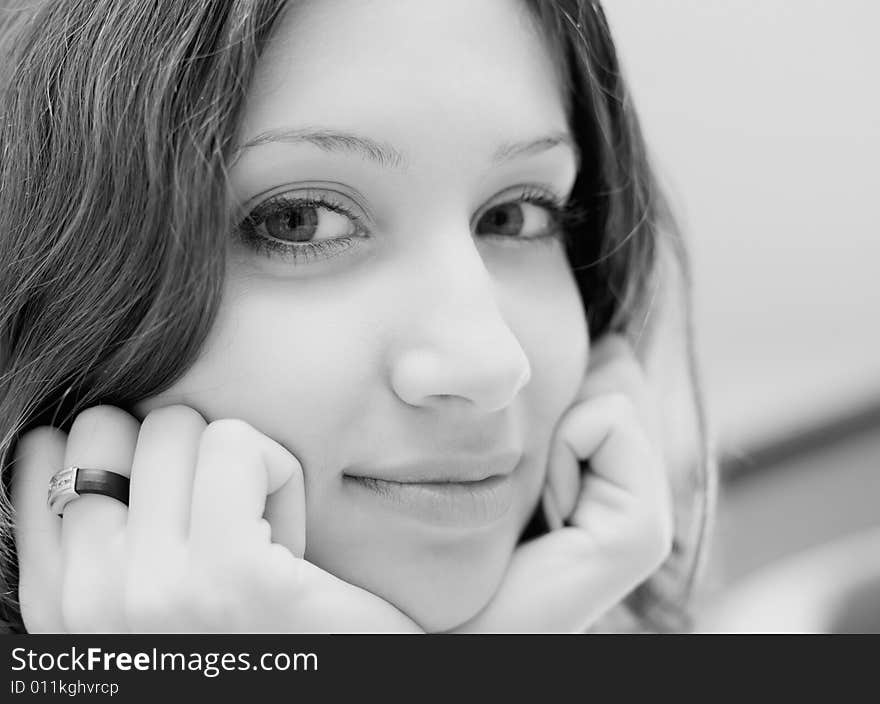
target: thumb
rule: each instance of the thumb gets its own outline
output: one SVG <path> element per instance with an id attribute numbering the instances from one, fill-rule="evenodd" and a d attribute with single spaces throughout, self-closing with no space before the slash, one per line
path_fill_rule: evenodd
<path id="1" fill-rule="evenodd" d="M 545 513 L 553 527 L 559 527 L 559 523 L 573 513 L 580 492 L 581 476 L 580 461 L 572 448 L 572 444 L 567 441 L 567 434 L 570 430 L 566 421 L 572 411 L 568 412 L 558 424 L 549 454 L 546 485 L 543 499 Z"/>
<path id="2" fill-rule="evenodd" d="M 290 453 L 293 462 L 288 462 L 288 467 L 292 464 L 292 469 L 287 480 L 278 488 L 267 496 L 264 516 L 271 526 L 271 541 L 283 545 L 297 558 L 303 558 L 306 544 L 306 510 L 304 477 L 301 463 Z"/>

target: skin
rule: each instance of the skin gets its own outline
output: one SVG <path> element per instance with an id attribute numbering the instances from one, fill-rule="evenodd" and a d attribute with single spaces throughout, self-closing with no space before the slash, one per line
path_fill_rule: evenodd
<path id="1" fill-rule="evenodd" d="M 68 436 L 56 428 L 42 427 L 23 435 L 17 446 L 12 491 L 17 520 L 15 530 L 20 571 L 19 594 L 23 619 L 29 632 L 424 632 L 421 627 L 386 601 L 302 559 L 305 536 L 305 499 L 302 466 L 288 451 L 241 419 L 225 419 L 209 422 L 187 405 L 170 405 L 151 411 L 142 423 L 118 407 L 96 406 L 79 413 Z M 671 503 L 653 415 L 657 403 L 627 342 L 611 335 L 596 344 L 577 401 L 561 420 L 550 454 L 548 488 L 544 500 L 548 516 L 566 517 L 548 533 L 517 546 L 499 589 L 482 611 L 453 632 L 583 632 L 667 559 L 673 534 Z M 86 494 L 65 505 L 63 519 L 46 508 L 46 486 L 59 466 L 101 467 L 132 478 L 128 505 L 97 494 Z M 263 513 L 276 500 L 288 510 L 269 523 Z M 281 517 L 285 543 L 273 540 Z M 589 472 L 578 469 L 582 460 L 589 460 Z"/>
<path id="2" fill-rule="evenodd" d="M 198 361 L 172 388 L 137 405 L 134 416 L 107 406 L 84 410 L 67 436 L 56 429 L 40 428 L 20 440 L 13 483 L 22 613 L 29 631 L 344 631 L 348 630 L 579 631 L 587 627 L 655 570 L 671 549 L 672 519 L 665 469 L 652 433 L 654 401 L 631 349 L 617 337 L 590 344 L 583 307 L 559 239 L 531 237 L 551 221 L 543 205 L 518 203 L 526 191 L 565 200 L 577 174 L 577 154 L 566 142 L 566 111 L 553 62 L 524 9 L 516 2 L 353 3 L 324 0 L 300 5 L 284 17 L 261 65 L 247 102 L 232 179 L 235 199 L 246 213 L 280 192 L 301 198 L 328 193 L 364 219 L 350 247 L 324 259 L 279 259 L 233 239 L 221 312 Z M 491 522 L 427 520 L 399 510 L 346 479 L 352 473 L 378 476 L 432 459 L 444 472 L 505 450 L 513 497 L 508 510 Z M 74 463 L 132 475 L 130 506 L 94 494 L 68 504 L 62 521 L 45 509 L 45 487 L 56 468 Z M 566 526 L 518 547 L 518 538 L 542 494 Z M 517 235 L 486 233 L 484 216 L 506 202 L 525 219 Z M 328 133 L 365 136 L 392 153 L 379 165 Z M 337 236 L 353 229 L 346 217 L 330 209 L 319 214 L 321 236 Z M 281 130 L 298 130 L 281 141 L 267 142 Z M 581 477 L 578 461 L 588 459 L 593 470 Z M 320 139 L 302 139 L 305 130 L 320 130 Z"/>
<path id="3" fill-rule="evenodd" d="M 336 575 L 385 598 L 429 629 L 447 629 L 474 615 L 496 591 L 520 533 L 540 497 L 553 427 L 575 396 L 587 362 L 588 337 L 582 305 L 560 241 L 510 242 L 474 236 L 474 222 L 489 206 L 519 197 L 523 183 L 565 198 L 576 176 L 576 154 L 564 143 L 494 164 L 492 156 L 505 145 L 567 133 L 566 113 L 553 64 L 542 41 L 517 2 L 478 3 L 323 2 L 306 4 L 286 15 L 258 72 L 241 127 L 241 145 L 270 130 L 307 128 L 359 134 L 398 150 L 406 163 L 383 167 L 350 151 L 325 149 L 307 142 L 261 144 L 243 150 L 231 173 L 236 198 L 247 210 L 269 194 L 301 191 L 319 181 L 374 216 L 366 220 L 371 233 L 340 256 L 300 264 L 276 260 L 233 244 L 225 294 L 217 323 L 199 361 L 171 389 L 138 405 L 139 418 L 163 404 L 182 403 L 197 409 L 206 419 L 241 418 L 280 443 L 301 461 L 305 477 L 307 526 L 306 558 Z M 515 473 L 514 504 L 501 520 L 475 530 L 436 527 L 389 510 L 348 486 L 342 476 L 354 466 L 395 466 L 429 458 L 454 463 L 458 456 L 478 457 L 506 450 L 522 455 Z M 325 212 L 328 234 L 349 227 L 342 216 Z M 544 215 L 535 205 L 525 214 L 538 222 Z"/>

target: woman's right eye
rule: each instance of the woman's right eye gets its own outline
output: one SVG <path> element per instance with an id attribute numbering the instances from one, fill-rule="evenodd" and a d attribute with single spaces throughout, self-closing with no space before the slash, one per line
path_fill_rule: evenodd
<path id="1" fill-rule="evenodd" d="M 348 249 L 356 238 L 364 235 L 365 230 L 359 218 L 342 205 L 322 195 L 301 197 L 283 195 L 259 204 L 237 227 L 243 243 L 262 253 L 297 263 L 328 257 Z"/>

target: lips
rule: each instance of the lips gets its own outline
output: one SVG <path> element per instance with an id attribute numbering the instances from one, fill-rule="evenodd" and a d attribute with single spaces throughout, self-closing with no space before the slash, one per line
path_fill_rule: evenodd
<path id="1" fill-rule="evenodd" d="M 503 517 L 512 506 L 515 493 L 513 475 L 522 458 L 521 452 L 508 452 L 489 456 L 425 461 L 383 469 L 367 470 L 360 468 L 346 473 L 344 477 L 348 485 L 362 496 L 377 503 L 380 508 L 430 525 L 451 528 L 477 528 L 491 525 Z"/>
<path id="2" fill-rule="evenodd" d="M 430 458 L 408 462 L 388 463 L 381 466 L 354 466 L 345 471 L 347 477 L 366 479 L 373 479 L 404 484 L 417 483 L 429 483 L 434 484 L 479 482 L 493 476 L 502 476 L 512 473 L 522 457 L 522 453 L 515 451 L 505 451 L 489 455 L 475 456 L 455 456 L 440 458 Z"/>

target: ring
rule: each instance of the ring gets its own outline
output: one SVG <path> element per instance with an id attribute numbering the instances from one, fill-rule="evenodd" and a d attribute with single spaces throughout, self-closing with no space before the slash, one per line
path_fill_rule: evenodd
<path id="1" fill-rule="evenodd" d="M 129 478 L 115 472 L 101 469 L 83 468 L 76 466 L 70 466 L 55 473 L 50 480 L 47 500 L 50 510 L 62 517 L 65 506 L 71 501 L 85 494 L 100 494 L 117 500 L 127 506 L 129 494 Z"/>

